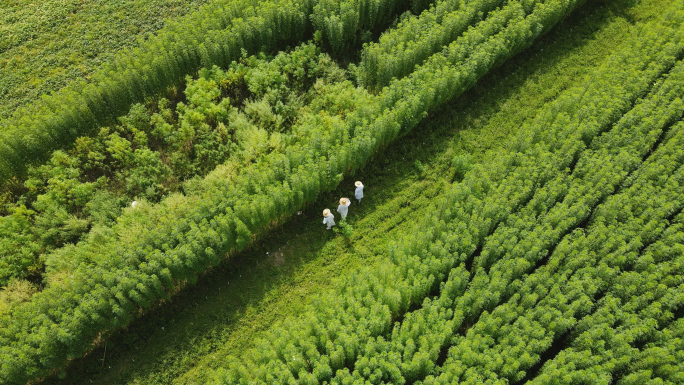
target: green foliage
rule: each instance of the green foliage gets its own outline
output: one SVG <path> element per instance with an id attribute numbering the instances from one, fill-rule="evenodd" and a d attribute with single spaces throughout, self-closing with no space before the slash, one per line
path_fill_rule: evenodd
<path id="1" fill-rule="evenodd" d="M 342 234 L 345 238 L 349 239 L 353 236 L 354 232 L 354 229 L 352 225 L 348 223 L 345 219 L 341 219 L 337 224 L 339 226 L 337 226 L 333 229 L 335 233 Z"/>
<path id="2" fill-rule="evenodd" d="M 98 382 L 103 383 L 156 382 L 207 383 L 211 368 L 227 366 L 229 361 L 239 360 L 245 350 L 263 330 L 302 314 L 304 308 L 321 292 L 328 291 L 340 275 L 357 274 L 357 269 L 376 269 L 387 262 L 388 242 L 412 231 L 411 224 L 426 214 L 426 206 L 448 190 L 444 186 L 449 182 L 451 161 L 458 152 L 471 154 L 474 162 L 488 163 L 496 152 L 484 153 L 487 149 L 499 148 L 549 101 L 555 99 L 562 90 L 584 83 L 586 72 L 605 60 L 605 50 L 614 48 L 614 42 L 629 40 L 630 23 L 618 15 L 629 14 L 637 20 L 644 20 L 643 10 L 650 5 L 603 4 L 588 4 L 524 55 L 515 57 L 481 81 L 471 90 L 436 113 L 406 137 L 394 143 L 372 163 L 361 170 L 361 177 L 349 177 L 331 196 L 348 194 L 349 179 L 369 179 L 374 187 L 372 196 L 355 216 L 354 228 L 358 235 L 352 248 L 341 238 L 320 237 L 319 223 L 298 215 L 285 221 L 289 225 L 267 235 L 246 252 L 239 253 L 202 278 L 197 287 L 184 290 L 184 294 L 145 315 L 143 319 L 107 338 L 107 357 L 104 368 L 100 369 L 103 346 L 71 365 L 67 372 L 68 383 Z M 416 158 L 428 166 L 429 180 L 418 181 L 414 174 L 403 172 L 411 168 Z M 140 335 L 143 340 L 131 347 L 132 336 Z M 285 259 L 273 255 L 273 250 L 283 250 Z M 212 331 L 217 328 L 231 331 L 218 335 Z M 187 339 L 172 338 L 181 332 Z M 590 30 L 592 39 L 585 40 Z"/>
<path id="3" fill-rule="evenodd" d="M 103 331 L 128 324 L 137 308 L 149 306 L 154 299 L 163 297 L 164 287 L 154 278 L 166 271 L 165 283 L 195 280 L 199 272 L 221 261 L 226 252 L 242 247 L 269 228 L 272 222 L 295 212 L 321 192 L 336 188 L 339 173 L 357 170 L 378 150 L 415 126 L 426 114 L 466 89 L 487 72 L 527 46 L 579 3 L 551 1 L 534 10 L 527 18 L 517 18 L 490 35 L 487 28 L 473 30 L 430 59 L 407 78 L 392 83 L 378 98 L 370 97 L 361 90 L 352 91 L 357 108 L 343 117 L 312 113 L 292 128 L 292 142 L 281 152 L 275 150 L 226 180 L 207 178 L 207 184 L 196 189 L 197 195 L 187 197 L 173 196 L 154 208 L 143 207 L 119 218 L 118 237 L 129 242 L 84 243 L 77 246 L 84 256 L 91 255 L 93 263 L 79 265 L 68 280 L 47 288 L 17 310 L 12 318 L 2 317 L 0 353 L 6 358 L 0 378 L 15 382 L 39 375 L 88 349 L 93 339 Z M 403 373 L 387 365 L 387 373 L 375 372 L 372 361 L 359 366 L 365 371 L 354 374 L 345 369 L 361 355 L 384 347 L 384 341 L 375 337 L 389 334 L 396 317 L 440 287 L 454 267 L 453 276 L 466 276 L 453 259 L 473 254 L 480 242 L 519 205 L 529 197 L 532 186 L 515 183 L 514 173 L 501 172 L 512 180 L 501 189 L 515 192 L 507 198 L 480 204 L 496 186 L 480 174 L 459 185 L 449 200 L 433 207 L 441 216 L 428 217 L 417 225 L 428 230 L 415 234 L 405 248 L 395 251 L 396 266 L 367 276 L 350 278 L 347 291 L 337 298 L 324 298 L 321 312 L 307 320 L 330 329 L 298 328 L 284 344 L 285 334 L 273 339 L 277 354 L 271 354 L 266 346 L 259 354 L 262 363 L 251 370 L 235 372 L 235 376 L 245 375 L 277 382 L 295 381 L 299 376 L 309 379 L 313 367 L 322 380 L 332 372 L 341 380 L 349 381 L 354 376 L 372 376 L 375 381 L 400 381 Z M 656 63 L 634 88 L 648 85 L 671 65 L 673 46 L 651 45 L 655 52 L 666 52 Z M 439 239 L 454 221 L 452 216 L 472 217 L 469 227 L 460 220 L 447 242 Z M 516 152 L 492 172 L 515 170 L 521 163 Z M 577 145 L 600 132 L 597 126 L 573 136 Z M 606 106 L 607 117 L 620 116 L 630 103 Z M 429 365 L 419 362 L 406 369 L 418 376 L 429 370 Z M 254 117 L 273 126 L 261 108 L 254 108 Z M 552 166 L 564 170 L 573 160 L 562 157 Z M 549 179 L 542 168 L 538 174 L 525 172 L 528 178 Z M 471 36 L 486 35 L 481 44 L 471 46 Z M 121 161 L 129 161 L 127 146 L 121 146 Z M 326 94 L 331 101 L 349 97 L 344 94 Z M 344 322 L 323 322 L 351 314 Z M 639 97 L 638 89 L 625 98 L 632 101 Z M 545 159 L 529 158 L 546 168 Z M 590 108 L 583 116 L 594 117 Z M 461 285 L 453 285 L 453 292 L 458 292 Z M 674 38 L 664 33 L 663 40 Z M 377 344 L 364 343 L 376 339 Z"/>
<path id="4" fill-rule="evenodd" d="M 360 43 L 368 43 L 373 35 L 377 35 L 391 23 L 395 16 L 410 10 L 418 14 L 434 0 L 414 1 L 402 0 L 398 1 L 388 0 L 322 0 L 317 2 L 313 9 L 311 17 L 313 25 L 317 32 L 318 40 L 324 42 L 335 58 L 345 58 L 353 55 Z"/>
<path id="5" fill-rule="evenodd" d="M 311 44 L 301 46 L 288 54 L 279 54 L 274 59 L 250 57 L 224 71 L 217 67 L 201 70 L 198 79 L 188 78 L 185 90 L 186 102 L 178 103 L 173 109 L 170 101 L 163 99 L 151 111 L 139 104 L 134 105 L 128 115 L 121 118 L 118 126 L 101 129 L 98 136 L 78 138 L 71 152 L 55 151 L 47 164 L 29 170 L 29 178 L 25 184 L 27 191 L 12 210 L 19 213 L 23 204 L 30 209 L 28 215 L 3 218 L 3 226 L 7 227 L 0 240 L 8 244 L 1 259 L 7 266 L 0 275 L 0 283 L 5 284 L 11 277 L 39 279 L 43 263 L 39 257 L 67 244 L 76 243 L 94 225 L 113 225 L 124 207 L 139 199 L 154 203 L 183 185 L 183 181 L 204 176 L 220 164 L 229 161 L 238 169 L 274 150 L 281 151 L 290 139 L 290 128 L 298 119 L 325 109 L 334 114 L 343 114 L 353 108 L 353 102 L 338 107 L 326 102 L 313 102 L 327 84 L 338 84 L 344 80 L 344 72 Z M 63 268 L 69 265 L 49 256 L 48 270 L 56 263 Z M 62 258 L 69 254 L 59 253 Z"/>
<path id="6" fill-rule="evenodd" d="M 514 15 L 511 11 L 524 8 L 517 2 L 510 2 L 499 0 L 481 0 L 468 2 L 460 0 L 446 0 L 437 2 L 417 17 L 409 17 L 401 21 L 397 27 L 390 30 L 382 35 L 377 43 L 372 43 L 364 48 L 359 69 L 359 82 L 371 90 L 377 91 L 388 85 L 392 78 L 400 78 L 407 75 L 413 71 L 415 67 L 456 39 L 468 29 L 487 17 L 489 13 L 502 4 L 503 8 L 497 12 L 505 17 L 510 17 Z"/>
<path id="7" fill-rule="evenodd" d="M 458 182 L 462 181 L 465 176 L 472 168 L 472 162 L 471 157 L 468 153 L 463 155 L 460 155 L 452 159 L 452 165 L 454 172 L 452 177 L 452 181 L 458 181 Z"/>
<path id="8" fill-rule="evenodd" d="M 440 210 L 416 226 L 421 230 L 392 249 L 395 265 L 379 273 L 370 271 L 350 278 L 335 294 L 325 297 L 291 328 L 274 330 L 245 362 L 217 372 L 217 383 L 262 379 L 265 372 L 281 374 L 283 380 L 294 378 L 279 359 L 285 341 L 296 341 L 300 347 L 313 342 L 320 348 L 307 362 L 312 363 L 330 356 L 341 346 L 346 354 L 341 368 L 331 382 L 410 382 L 443 383 L 491 381 L 519 382 L 554 340 L 572 328 L 577 319 L 593 310 L 595 295 L 615 281 L 615 291 L 626 286 L 614 280 L 629 260 L 620 257 L 624 251 L 632 258 L 641 254 L 641 246 L 655 240 L 668 224 L 670 216 L 684 207 L 679 190 L 682 166 L 681 124 L 670 127 L 684 113 L 681 62 L 663 79 L 659 80 L 681 54 L 680 31 L 656 24 L 644 27 L 624 52 L 611 59 L 585 86 L 572 90 L 543 111 L 523 132 L 508 154 L 467 174 L 437 206 Z M 680 307 L 680 276 L 668 283 L 669 291 L 668 312 Z M 435 300 L 426 299 L 419 311 L 404 314 L 410 305 L 421 301 L 438 286 L 440 294 Z M 442 349 L 454 345 L 441 369 L 434 366 Z M 628 291 L 622 297 L 639 305 L 653 294 L 647 290 L 639 300 Z M 573 240 L 585 238 L 581 225 L 592 215 L 584 245 Z M 657 321 L 638 331 L 646 335 L 655 332 Z M 473 324 L 471 333 L 461 337 L 456 332 Z M 393 320 L 403 315 L 403 321 L 389 332 Z M 655 182 L 651 176 L 661 172 L 669 176 Z M 573 282 L 559 289 L 556 285 L 567 278 Z M 617 370 L 610 359 L 603 370 Z M 578 350 L 594 341 L 588 336 Z M 596 378 L 606 378 L 605 373 L 591 373 Z M 545 257 L 558 244 L 548 263 Z M 616 303 L 605 300 L 607 311 Z M 655 320 L 669 319 L 654 312 Z M 624 312 L 625 320 L 639 320 Z M 648 97 L 634 105 L 652 87 Z M 576 365 L 555 365 L 572 370 Z M 534 273 L 535 264 L 542 262 L 542 267 Z M 667 269 L 655 282 L 669 275 Z M 653 309 L 663 306 L 654 300 Z M 613 196 L 619 186 L 626 188 Z M 644 52 L 659 52 L 651 57 Z M 600 122 L 589 127 L 585 122 Z M 509 298 L 512 303 L 499 306 Z M 548 295 L 548 302 L 538 300 Z M 653 63 L 646 67 L 641 60 Z"/>
<path id="9" fill-rule="evenodd" d="M 156 35 L 143 42 L 136 48 L 122 52 L 110 62 L 92 73 L 88 80 L 75 82 L 55 93 L 15 111 L 12 117 L 2 122 L 0 129 L 0 182 L 16 177 L 23 178 L 28 166 L 45 160 L 53 150 L 69 147 L 77 137 L 93 135 L 96 127 L 109 124 L 126 113 L 133 104 L 141 103 L 157 97 L 180 85 L 186 76 L 193 75 L 202 67 L 209 68 L 215 65 L 226 67 L 243 56 L 264 51 L 272 51 L 302 42 L 316 28 L 329 28 L 311 21 L 334 19 L 335 29 L 348 30 L 356 26 L 365 8 L 353 8 L 344 20 L 337 20 L 335 5 L 314 8 L 318 4 L 318 0 L 243 0 L 237 1 L 221 0 L 212 2 L 196 12 L 169 24 Z M 399 12 L 398 1 L 388 0 L 383 5 L 382 20 L 376 15 L 362 23 L 392 20 L 392 12 Z M 352 36 L 335 37 L 335 44 Z"/>
<path id="10" fill-rule="evenodd" d="M 132 47 L 162 28 L 166 19 L 179 17 L 195 10 L 206 1 L 191 1 L 177 0 L 161 2 L 143 0 L 105 1 L 92 1 L 86 4 L 76 0 L 33 0 L 29 2 L 3 2 L 0 6 L 2 17 L 0 24 L 0 35 L 4 36 L 0 43 L 0 62 L 4 63 L 0 70 L 0 120 L 8 118 L 17 108 L 60 89 L 73 80 L 89 77 L 103 62 L 107 62 L 120 50 Z"/>
<path id="11" fill-rule="evenodd" d="M 417 160 L 414 162 L 414 166 L 417 172 L 420 176 L 423 176 L 425 174 L 426 170 L 425 166 L 419 161 L 421 160 Z"/>
<path id="12" fill-rule="evenodd" d="M 37 290 L 34 284 L 24 280 L 13 280 L 0 291 L 0 314 L 8 314 L 12 312 L 14 308 L 15 308 L 22 303 L 28 301 Z"/>

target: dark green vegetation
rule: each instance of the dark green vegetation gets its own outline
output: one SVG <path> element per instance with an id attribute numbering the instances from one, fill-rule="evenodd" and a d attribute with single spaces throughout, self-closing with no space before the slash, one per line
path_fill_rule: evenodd
<path id="1" fill-rule="evenodd" d="M 9 215 L 0 218 L 0 249 L 5 250 L 0 261 L 0 284 L 6 285 L 9 280 L 30 278 L 34 283 L 43 281 L 43 272 L 46 264 L 48 275 L 69 274 L 83 259 L 73 253 L 73 247 L 67 247 L 51 255 L 53 251 L 71 243 L 76 243 L 88 232 L 100 242 L 126 206 L 136 199 L 146 203 L 156 203 L 164 196 L 179 190 L 191 193 L 203 184 L 202 177 L 222 164 L 224 178 L 276 149 L 281 152 L 292 140 L 291 127 L 311 119 L 313 115 L 339 116 L 350 113 L 356 101 L 343 101 L 330 97 L 331 93 L 342 94 L 352 92 L 350 83 L 343 83 L 345 74 L 324 54 L 319 55 L 314 45 L 304 45 L 289 54 L 280 54 L 273 61 L 255 57 L 245 58 L 224 71 L 216 67 L 201 71 L 197 79 L 188 78 L 183 96 L 184 102 L 175 103 L 163 98 L 148 111 L 143 105 L 135 105 L 117 126 L 100 129 L 96 137 L 79 137 L 70 151 L 56 150 L 47 163 L 29 170 L 24 193 L 14 205 L 5 205 Z"/>
<path id="2" fill-rule="evenodd" d="M 138 40 L 162 28 L 165 19 L 181 16 L 195 10 L 206 1 L 194 1 L 174 0 L 170 1 L 128 0 L 108 1 L 102 0 L 83 2 L 79 0 L 39 0 L 35 1 L 3 1 L 0 5 L 0 86 L 0 120 L 6 119 L 19 107 L 65 86 L 71 81 L 82 78 L 88 78 L 99 65 L 108 61 L 119 51 L 136 45 Z"/>
<path id="3" fill-rule="evenodd" d="M 505 137 L 517 133 L 520 124 L 533 118 L 547 101 L 554 99 L 561 90 L 586 83 L 585 73 L 603 60 L 605 53 L 615 48 L 614 41 L 625 41 L 635 33 L 627 20 L 640 24 L 659 4 L 655 2 L 640 5 L 635 9 L 622 5 L 589 5 L 536 46 L 507 64 L 452 104 L 448 111 L 441 110 L 427 124 L 389 148 L 386 155 L 378 157 L 356 177 L 344 181 L 338 190 L 321 198 L 303 217 L 296 217 L 282 229 L 205 278 L 197 288 L 184 293 L 168 307 L 157 310 L 134 326 L 109 340 L 105 351 L 102 346 L 84 362 L 77 363 L 73 371 L 107 374 L 103 377 L 91 377 L 94 382 L 154 382 L 203 383 L 208 380 L 207 368 L 221 367 L 232 361 L 228 354 L 239 358 L 257 331 L 269 328 L 274 319 L 291 325 L 289 316 L 301 313 L 321 289 L 331 293 L 329 280 L 343 272 L 371 264 L 373 269 L 387 268 L 387 244 L 401 238 L 411 241 L 415 222 L 427 217 L 431 211 L 431 201 L 439 200 L 446 185 L 468 174 L 467 170 L 480 162 L 485 168 L 498 151 L 488 153 L 486 149 L 502 147 Z M 350 217 L 355 230 L 349 245 L 343 237 L 332 239 L 322 237 L 319 208 L 332 205 L 340 195 L 350 195 L 354 179 L 362 179 L 369 187 L 368 200 Z M 656 352 L 678 342 L 665 340 L 667 335 L 677 335 L 674 325 L 663 330 L 663 334 L 649 351 Z M 89 381 L 69 370 L 67 378 L 75 384 Z M 422 173 L 415 165 L 417 159 L 424 166 Z M 606 70 L 615 66 L 604 64 Z"/>
<path id="4" fill-rule="evenodd" d="M 212 371 L 202 370 L 203 381 L 302 383 L 416 383 L 566 381 L 584 376 L 597 381 L 639 382 L 652 377 L 667 382 L 680 383 L 679 342 L 672 340 L 681 312 L 680 252 L 682 129 L 684 4 L 676 1 L 657 18 L 643 21 L 625 5 L 603 8 L 603 19 L 619 24 L 613 10 L 634 23 L 611 56 L 581 82 L 565 82 L 570 87 L 551 102 L 539 99 L 501 132 L 516 134 L 491 152 L 450 150 L 452 154 L 398 162 L 419 186 L 399 185 L 385 212 L 362 206 L 358 217 L 327 246 L 307 245 L 359 265 L 358 253 L 376 266 L 350 272 L 311 301 L 299 317 L 289 317 L 235 357 L 222 352 Z M 135 161 L 122 166 L 112 190 L 150 194 L 147 202 L 108 219 L 116 224 L 96 226 L 77 245 L 67 245 L 49 255 L 48 286 L 24 303 L 15 302 L 0 319 L 0 380 L 18 383 L 60 367 L 152 307 L 156 307 L 208 270 L 250 269 L 249 257 L 216 269 L 226 258 L 258 243 L 318 199 L 335 202 L 340 186 L 400 137 L 410 133 L 430 113 L 444 110 L 444 105 L 531 44 L 582 2 L 554 0 L 480 4 L 482 15 L 457 4 L 444 8 L 441 1 L 420 16 L 403 15 L 391 33 L 404 36 L 422 24 L 428 34 L 415 34 L 415 42 L 397 40 L 398 46 L 427 47 L 425 51 L 384 48 L 399 63 L 416 63 L 411 72 L 386 66 L 372 73 L 367 65 L 350 65 L 350 75 L 364 83 L 376 77 L 373 95 L 345 80 L 347 75 L 309 45 L 271 60 L 202 71 L 199 79 L 182 83 L 172 80 L 202 64 L 229 65 L 239 46 L 248 52 L 273 49 L 287 42 L 280 32 L 294 30 L 290 40 L 311 34 L 315 42 L 342 61 L 368 58 L 374 43 L 355 56 L 353 47 L 377 35 L 402 9 L 423 9 L 429 4 L 387 1 L 339 3 L 259 3 L 259 15 L 245 23 L 235 16 L 254 15 L 247 2 L 233 2 L 224 15 L 216 24 L 192 32 L 205 43 L 175 44 L 184 57 L 178 61 L 162 55 L 156 72 L 142 62 L 165 38 L 138 52 L 105 82 L 61 99 L 75 109 L 43 135 L 82 135 L 143 99 L 151 110 L 136 106 L 120 124 L 131 128 L 129 137 L 99 139 L 115 162 L 148 144 L 167 142 L 174 151 L 159 147 L 157 158 L 175 177 L 166 180 L 148 172 L 140 179 L 157 183 L 135 186 Z M 40 159 L 47 148 L 29 131 L 6 152 Z M 173 108 L 152 100 L 183 85 L 187 99 Z M 323 71 L 304 81 L 306 73 L 294 58 L 301 57 Z M 160 198 L 176 179 L 184 193 Z M 178 25 L 187 27 L 207 17 L 206 10 Z M 642 348 L 663 356 L 658 362 L 644 359 Z M 204 343 L 191 353 L 196 357 L 212 349 Z M 383 84 L 387 72 L 407 75 Z M 225 143 L 225 151 L 210 152 L 218 143 Z M 271 265 L 283 263 L 280 249 Z M 182 360 L 168 376 L 188 365 Z M 214 139 L 202 146 L 204 132 Z M 183 145 L 188 132 L 193 146 Z M 69 136 L 59 145 L 69 147 Z"/>
<path id="5" fill-rule="evenodd" d="M 364 40 L 359 35 L 371 36 L 375 29 L 382 29 L 401 13 L 412 8 L 417 12 L 430 3 L 421 1 L 413 2 L 406 0 L 356 0 L 348 2 L 309 0 L 215 0 L 198 11 L 167 25 L 153 37 L 133 49 L 125 51 L 93 72 L 88 81 L 75 82 L 53 94 L 19 109 L 12 118 L 3 121 L 0 129 L 0 187 L 7 189 L 22 180 L 29 165 L 46 160 L 52 151 L 71 146 L 78 137 L 94 135 L 98 126 L 114 123 L 118 117 L 127 113 L 131 105 L 159 97 L 181 85 L 186 75 L 194 75 L 200 68 L 218 65 L 225 68 L 246 53 L 253 54 L 263 51 L 274 51 L 298 44 L 315 34 L 316 40 L 327 47 L 333 47 L 336 55 L 350 55 L 349 49 Z"/>

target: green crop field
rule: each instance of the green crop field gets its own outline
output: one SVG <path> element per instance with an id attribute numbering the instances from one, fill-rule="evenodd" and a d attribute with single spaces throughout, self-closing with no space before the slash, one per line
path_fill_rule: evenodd
<path id="1" fill-rule="evenodd" d="M 148 27 L 130 30 L 88 64 L 88 70 L 61 79 L 52 95 L 38 100 L 23 91 L 5 95 L 12 103 L 0 137 L 1 212 L 0 227 L 0 383 L 406 384 L 502 383 L 678 384 L 684 382 L 684 270 L 682 266 L 684 247 L 684 2 L 656 0 L 423 0 L 213 0 L 193 11 L 199 4 L 155 5 L 124 19 Z M 13 7 L 11 47 L 24 47 L 38 37 L 22 30 L 29 24 L 54 41 L 61 29 L 47 22 L 27 22 L 27 8 Z M 97 36 L 104 12 L 131 11 L 131 6 L 118 4 L 79 13 L 49 13 Z M 159 15 L 178 16 L 125 51 L 114 52 L 137 34 L 161 27 Z M 352 198 L 348 218 L 342 221 L 336 209 L 340 197 Z M 332 210 L 338 225 L 326 231 L 321 211 Z M 353 198 L 356 180 L 365 185 L 362 203 Z M 25 76 L 42 76 L 25 66 Z"/>
<path id="2" fill-rule="evenodd" d="M 163 26 L 164 20 L 186 14 L 198 8 L 204 1 L 143 1 L 135 0 L 82 2 L 71 0 L 44 0 L 27 2 L 3 1 L 0 5 L 1 18 L 0 33 L 3 37 L 0 43 L 0 120 L 6 119 L 19 107 L 65 86 L 71 81 L 82 78 L 88 78 L 95 68 L 107 61 L 119 51 L 133 47 L 138 41 L 155 32 Z"/>

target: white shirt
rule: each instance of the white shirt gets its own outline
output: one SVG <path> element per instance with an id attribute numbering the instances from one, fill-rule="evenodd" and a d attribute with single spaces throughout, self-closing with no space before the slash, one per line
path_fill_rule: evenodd
<path id="1" fill-rule="evenodd" d="M 342 218 L 345 219 L 348 213 L 348 207 L 350 206 L 351 202 L 352 201 L 348 201 L 346 205 L 344 205 L 340 204 L 337 209 L 337 213 L 338 211 L 340 213 Z"/>
<path id="2" fill-rule="evenodd" d="M 364 195 L 363 196 L 363 192 L 364 186 L 362 185 L 360 186 L 358 186 L 355 191 L 355 197 L 358 201 L 358 199 L 362 199 Z"/>
<path id="3" fill-rule="evenodd" d="M 329 228 L 335 225 L 334 217 L 332 213 L 325 217 L 324 216 L 323 223 L 324 224 L 326 224 L 328 228 Z"/>

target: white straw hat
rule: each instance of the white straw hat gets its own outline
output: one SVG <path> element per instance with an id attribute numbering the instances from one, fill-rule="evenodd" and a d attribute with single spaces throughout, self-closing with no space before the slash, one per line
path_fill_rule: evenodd
<path id="1" fill-rule="evenodd" d="M 326 217 L 330 215 L 330 211 L 329 209 L 325 209 L 324 211 L 323 209 L 323 216 Z"/>
<path id="2" fill-rule="evenodd" d="M 347 198 L 341 198 L 339 202 L 342 205 L 344 205 L 348 203 L 349 201 L 349 199 Z"/>
<path id="3" fill-rule="evenodd" d="M 359 187 L 363 185 L 361 181 L 356 181 L 355 184 L 356 187 Z"/>

